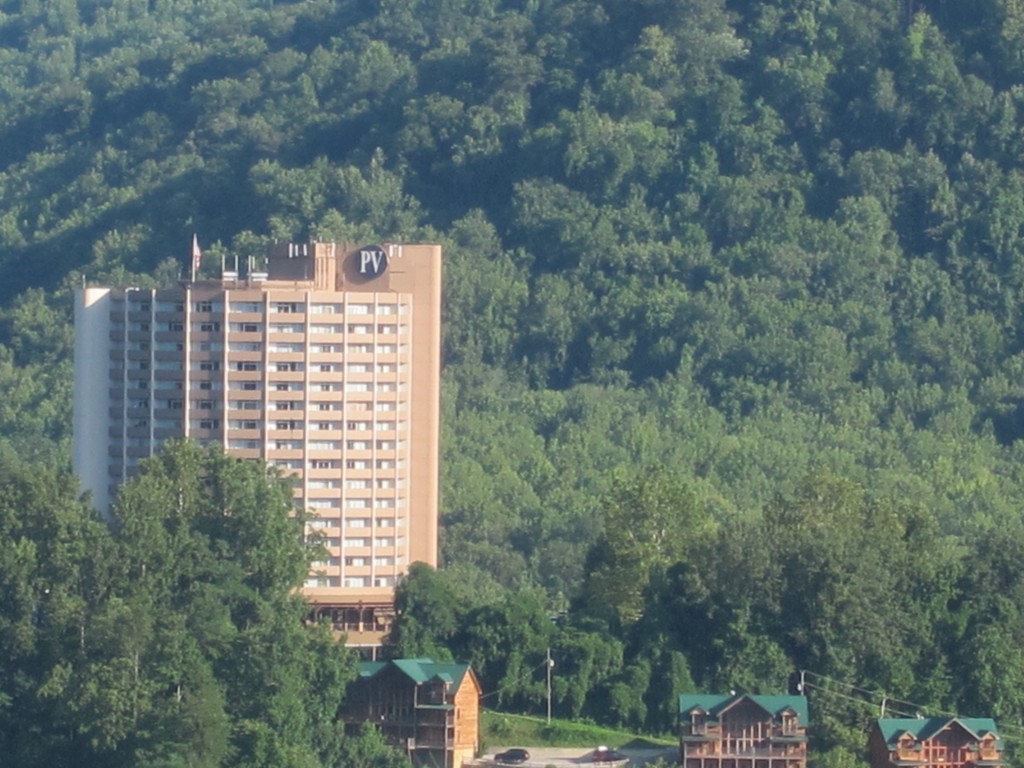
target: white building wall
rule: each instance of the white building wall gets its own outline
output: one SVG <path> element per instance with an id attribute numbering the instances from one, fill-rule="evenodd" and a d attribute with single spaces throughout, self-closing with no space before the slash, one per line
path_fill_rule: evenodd
<path id="1" fill-rule="evenodd" d="M 110 438 L 109 398 L 110 378 L 110 314 L 111 292 L 110 288 L 87 288 L 76 292 L 74 317 L 75 327 L 73 416 L 73 444 L 72 467 L 79 478 L 81 491 L 92 490 L 94 507 L 105 512 L 110 508 L 108 485 L 108 470 Z"/>

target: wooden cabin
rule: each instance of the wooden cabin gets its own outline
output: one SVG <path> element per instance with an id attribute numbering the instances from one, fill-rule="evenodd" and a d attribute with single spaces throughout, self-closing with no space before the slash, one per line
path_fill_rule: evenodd
<path id="1" fill-rule="evenodd" d="M 358 677 L 349 687 L 342 716 L 347 726 L 353 729 L 366 722 L 373 723 L 389 743 L 405 751 L 414 765 L 458 768 L 475 757 L 479 744 L 480 699 L 481 688 L 468 664 L 440 663 L 426 658 L 393 660 L 386 662 L 360 662 Z"/>
<path id="2" fill-rule="evenodd" d="M 993 720 L 989 718 L 963 718 L 933 717 L 929 718 L 889 718 L 876 720 L 869 737 L 869 758 L 871 768 L 1002 768 L 1003 764 L 1002 743 Z"/>
<path id="3" fill-rule="evenodd" d="M 726 695 L 682 694 L 679 700 L 679 726 L 681 763 L 684 768 L 806 768 L 808 711 L 806 698 L 802 696 L 767 696 L 742 693 Z"/>

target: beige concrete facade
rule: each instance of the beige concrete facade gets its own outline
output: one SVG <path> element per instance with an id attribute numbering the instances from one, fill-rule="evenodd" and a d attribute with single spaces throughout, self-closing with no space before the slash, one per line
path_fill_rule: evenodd
<path id="1" fill-rule="evenodd" d="M 322 537 L 327 549 L 302 588 L 321 614 L 329 616 L 354 645 L 376 645 L 392 614 L 395 581 L 416 561 L 437 565 L 441 248 L 433 245 L 350 246 L 332 243 L 279 245 L 269 254 L 265 270 L 252 270 L 243 278 L 228 270 L 216 281 L 203 280 L 168 290 L 89 288 L 80 291 L 76 307 L 74 462 L 84 488 L 92 491 L 97 508 L 108 509 L 120 484 L 167 439 L 183 437 L 222 444 L 230 454 L 273 464 L 295 479 L 295 504 L 313 514 L 308 527 Z"/>

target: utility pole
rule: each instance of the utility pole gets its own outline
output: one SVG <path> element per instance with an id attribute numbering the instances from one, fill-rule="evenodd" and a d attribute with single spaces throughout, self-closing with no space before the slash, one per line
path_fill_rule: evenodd
<path id="1" fill-rule="evenodd" d="M 554 663 L 551 657 L 550 647 L 548 647 L 546 657 L 546 679 L 547 683 L 546 687 L 547 691 L 547 725 L 550 726 L 551 720 L 552 686 L 552 670 Z"/>

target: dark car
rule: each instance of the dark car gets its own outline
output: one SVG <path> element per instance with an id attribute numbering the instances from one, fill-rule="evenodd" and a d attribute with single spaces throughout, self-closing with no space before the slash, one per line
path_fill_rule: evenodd
<path id="1" fill-rule="evenodd" d="M 527 762 L 530 756 L 527 750 L 520 748 L 513 748 L 497 754 L 494 759 L 497 763 L 505 765 L 518 765 Z"/>
<path id="2" fill-rule="evenodd" d="M 591 758 L 593 763 L 613 763 L 628 760 L 627 756 L 615 750 L 604 746 L 599 746 L 592 754 Z"/>

